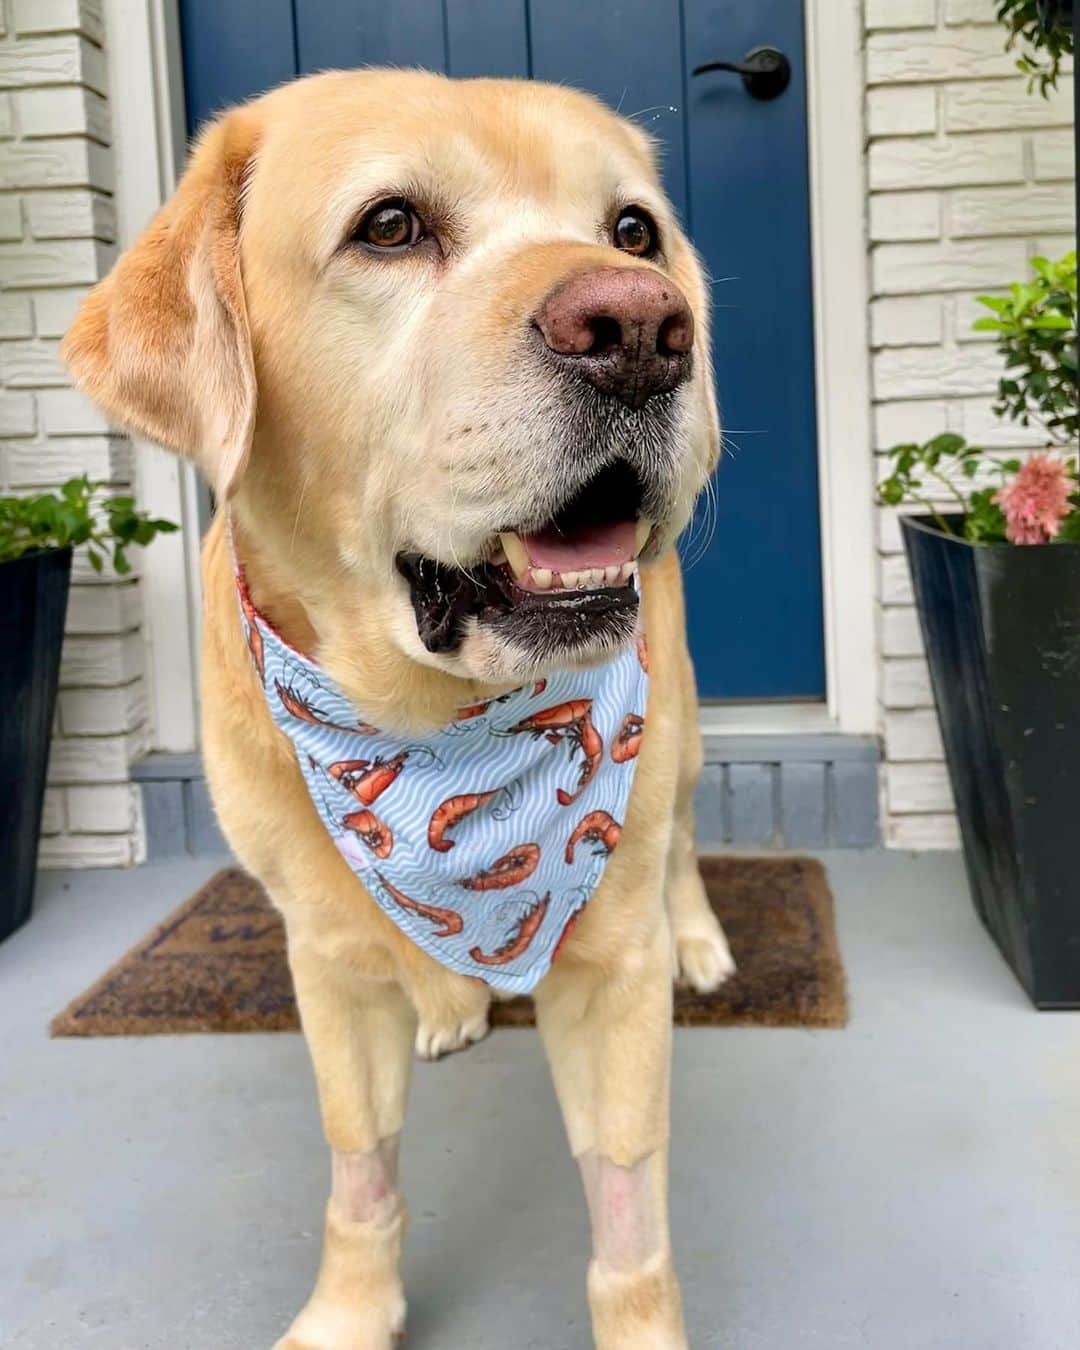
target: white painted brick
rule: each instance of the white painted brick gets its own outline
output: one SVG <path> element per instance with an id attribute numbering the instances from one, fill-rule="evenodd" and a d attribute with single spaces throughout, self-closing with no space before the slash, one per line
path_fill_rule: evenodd
<path id="1" fill-rule="evenodd" d="M 61 786 L 88 783 L 121 783 L 127 781 L 130 764 L 146 750 L 145 737 L 140 729 L 123 735 L 92 737 L 54 738 L 51 747 L 48 774 L 49 784 Z"/>
<path id="2" fill-rule="evenodd" d="M 112 167 L 109 152 L 94 141 L 79 137 L 66 139 L 42 140 L 25 140 L 0 144 L 0 181 L 10 188 L 73 187 L 86 186 L 110 191 L 112 184 Z"/>
<path id="3" fill-rule="evenodd" d="M 936 296 L 878 298 L 871 303 L 871 325 L 872 343 L 873 347 L 932 345 L 940 344 L 943 337 L 943 301 Z"/>
<path id="4" fill-rule="evenodd" d="M 143 725 L 148 715 L 146 688 L 143 680 L 136 680 L 130 685 L 113 689 L 74 689 L 62 690 L 59 695 L 60 724 L 64 735 L 103 735 L 129 732 Z"/>
<path id="5" fill-rule="evenodd" d="M 915 37 L 906 32 L 870 34 L 866 44 L 866 63 L 867 79 L 869 85 L 999 77 L 1015 74 L 1015 55 L 1005 52 L 1002 34 L 998 28 L 924 32 Z"/>
<path id="6" fill-rule="evenodd" d="M 33 332 L 33 320 L 29 296 L 14 294 L 0 294 L 0 339 L 11 339 L 29 337 Z"/>
<path id="7" fill-rule="evenodd" d="M 928 399 L 878 403 L 874 410 L 875 436 L 875 449 L 887 449 L 894 445 L 913 442 L 922 443 L 948 428 L 948 413 L 945 403 L 939 400 Z"/>
<path id="8" fill-rule="evenodd" d="M 893 554 L 903 552 L 903 547 L 899 522 L 901 516 L 908 511 L 897 508 L 878 506 L 875 523 L 877 544 L 880 554 Z"/>
<path id="9" fill-rule="evenodd" d="M 74 833 L 129 833 L 136 826 L 137 808 L 134 798 L 140 789 L 131 784 L 68 787 L 65 791 L 69 832 Z"/>
<path id="10" fill-rule="evenodd" d="M 115 208 L 111 198 L 84 190 L 72 190 L 43 193 L 31 193 L 25 198 L 30 231 L 36 239 L 50 239 L 94 238 L 111 242 L 116 238 L 116 219 Z"/>
<path id="11" fill-rule="evenodd" d="M 924 294 L 929 291 L 957 291 L 1001 286 L 1002 279 L 1023 276 L 1027 270 L 1027 250 L 1022 239 L 997 239 L 973 242 L 919 242 L 876 245 L 872 257 L 873 290 L 875 294 Z"/>
<path id="12" fill-rule="evenodd" d="M 58 485 L 85 472 L 92 479 L 119 485 L 129 484 L 132 480 L 132 454 L 130 442 L 125 438 L 110 436 L 82 436 L 73 438 L 57 437 L 32 442 L 14 441 L 6 447 L 9 485 L 14 488 L 49 487 Z"/>
<path id="13" fill-rule="evenodd" d="M 1036 234 L 1042 232 L 1069 231 L 1075 227 L 1075 195 L 1073 185 L 1065 183 L 957 190 L 950 195 L 949 209 L 950 233 L 952 238 L 989 237 L 1010 234 Z"/>
<path id="14" fill-rule="evenodd" d="M 935 26 L 936 20 L 936 0 L 865 0 L 865 22 L 868 30 L 892 29 L 904 29 Z"/>
<path id="15" fill-rule="evenodd" d="M 912 605 L 914 601 L 910 572 L 905 554 L 883 555 L 879 560 L 879 595 L 882 603 L 886 605 Z"/>
<path id="16" fill-rule="evenodd" d="M 1060 258 L 1067 252 L 1076 249 L 1077 243 L 1075 234 L 1055 235 L 1041 236 L 1033 241 L 1032 254 L 1049 258 Z"/>
<path id="17" fill-rule="evenodd" d="M 995 350 L 979 347 L 929 349 L 925 347 L 880 350 L 873 358 L 873 380 L 876 397 L 891 400 L 939 396 L 962 396 L 984 392 L 993 394 L 1001 374 L 1001 359 Z"/>
<path id="18" fill-rule="evenodd" d="M 109 270 L 115 257 L 113 246 L 91 239 L 55 240 L 0 244 L 0 271 L 10 289 L 23 289 L 55 285 L 63 286 L 97 280 Z"/>
<path id="19" fill-rule="evenodd" d="M 85 550 L 78 550 L 74 556 L 71 575 L 72 583 L 89 586 L 99 586 L 113 584 L 117 578 L 107 562 L 103 573 L 96 572 L 90 564 Z M 127 576 L 127 580 L 141 575 L 141 560 L 142 550 L 136 548 L 129 556 L 131 571 Z"/>
<path id="20" fill-rule="evenodd" d="M 108 103 L 102 96 L 82 86 L 23 90 L 14 95 L 19 127 L 23 136 L 33 138 L 61 136 L 86 135 L 107 145 L 111 137 Z"/>
<path id="21" fill-rule="evenodd" d="M 882 663 L 882 698 L 886 708 L 895 709 L 933 707 L 933 697 L 928 667 L 925 659 L 911 657 L 889 659 Z"/>
<path id="22" fill-rule="evenodd" d="M 1001 287 L 993 287 L 982 291 L 956 294 L 947 298 L 945 302 L 950 332 L 955 341 L 962 344 L 995 344 L 998 336 L 992 332 L 975 331 L 973 325 L 976 319 L 990 316 L 990 311 L 979 303 L 978 296 L 984 294 L 1000 294 Z"/>
<path id="23" fill-rule="evenodd" d="M 942 232 L 941 199 L 937 192 L 892 192 L 872 194 L 870 200 L 870 238 L 876 241 L 904 241 L 937 239 Z"/>
<path id="24" fill-rule="evenodd" d="M 23 234 L 23 227 L 20 200 L 17 196 L 0 196 L 0 241 L 13 241 L 21 239 Z"/>
<path id="25" fill-rule="evenodd" d="M 917 614 L 912 607 L 889 607 L 881 610 L 881 625 L 882 651 L 887 656 L 899 656 L 903 657 L 924 655 Z"/>
<path id="26" fill-rule="evenodd" d="M 62 652 L 60 679 L 61 688 L 127 685 L 143 673 L 144 661 L 143 640 L 141 634 L 134 633 L 119 637 L 103 637 L 69 638 L 65 640 Z"/>
<path id="27" fill-rule="evenodd" d="M 0 347 L 0 381 L 10 387 L 36 387 L 65 385 L 67 381 L 58 356 L 58 344 L 54 341 L 30 340 L 32 341 L 5 342 Z"/>
<path id="28" fill-rule="evenodd" d="M 1073 90 L 1071 76 L 1059 79 L 1058 92 L 1045 99 L 1037 94 L 1028 95 L 1026 79 L 982 81 L 946 85 L 943 91 L 943 115 L 946 132 L 986 131 L 993 129 L 1014 129 L 1072 125 Z"/>
<path id="29" fill-rule="evenodd" d="M 959 827 L 955 815 L 947 814 L 921 814 L 892 818 L 887 821 L 885 835 L 887 847 L 915 851 L 958 850 L 961 846 Z"/>
<path id="30" fill-rule="evenodd" d="M 44 796 L 41 830 L 42 835 L 55 835 L 63 832 L 66 826 L 65 802 L 63 789 L 55 788 L 46 788 Z"/>
<path id="31" fill-rule="evenodd" d="M 36 38 L 0 45 L 0 86 L 15 88 L 48 85 L 85 85 L 101 94 L 107 94 L 107 79 L 104 55 L 100 48 L 78 35 L 65 35 Z"/>
<path id="32" fill-rule="evenodd" d="M 33 434 L 36 428 L 35 397 L 31 393 L 0 390 L 0 437 L 19 437 Z"/>
<path id="33" fill-rule="evenodd" d="M 14 28 L 19 35 L 48 33 L 81 32 L 99 45 L 104 36 L 101 0 L 14 0 Z"/>
<path id="34" fill-rule="evenodd" d="M 1062 179 L 1071 180 L 1075 174 L 1075 153 L 1072 129 L 1065 131 L 1044 131 L 1032 134 L 1031 139 L 1033 157 L 1034 177 L 1039 180 L 1049 181 Z"/>
<path id="35" fill-rule="evenodd" d="M 15 134 L 14 106 L 11 94 L 0 92 L 0 138 L 9 138 Z"/>
<path id="36" fill-rule="evenodd" d="M 898 763 L 902 762 L 944 760 L 944 753 L 936 713 L 931 709 L 891 711 L 885 718 L 885 748 L 887 757 L 890 761 Z"/>
<path id="37" fill-rule="evenodd" d="M 898 814 L 948 812 L 953 809 L 954 804 L 946 767 L 941 761 L 914 763 L 886 764 L 884 769 L 887 799 L 890 811 Z"/>
<path id="38" fill-rule="evenodd" d="M 141 620 L 141 603 L 137 586 L 130 582 L 120 584 L 87 586 L 72 585 L 69 597 L 66 626 L 67 633 L 80 635 L 101 634 L 120 634 L 134 630 Z"/>
<path id="39" fill-rule="evenodd" d="M 73 869 L 95 867 L 112 867 L 131 866 L 141 861 L 138 837 L 129 835 L 71 835 L 65 834 L 41 839 L 38 852 L 38 866 L 44 869 L 54 868 Z"/>
<path id="40" fill-rule="evenodd" d="M 909 138 L 886 139 L 874 142 L 869 149 L 869 183 L 872 190 L 944 187 L 1022 182 L 1025 177 L 1022 135 L 1010 132 L 993 132 L 941 139 Z"/>
<path id="41" fill-rule="evenodd" d="M 67 388 L 40 392 L 38 396 L 40 413 L 47 434 L 60 436 L 83 435 L 100 435 L 110 431 L 110 425 L 106 416 L 82 394 L 76 390 Z"/>
<path id="42" fill-rule="evenodd" d="M 1020 424 L 998 418 L 993 414 L 990 398 L 958 400 L 954 406 L 957 417 L 957 425 L 951 429 L 957 430 L 973 444 L 994 450 L 1014 450 L 1039 448 L 1045 445 L 1047 438 L 1045 433 L 1038 427 L 1023 428 Z"/>
<path id="43" fill-rule="evenodd" d="M 996 0 L 944 0 L 944 17 L 947 24 L 973 24 L 996 25 Z"/>
<path id="44" fill-rule="evenodd" d="M 870 137 L 903 136 L 933 133 L 937 126 L 937 91 L 933 85 L 917 86 L 880 87 L 869 91 L 867 97 L 867 130 Z"/>
<path id="45" fill-rule="evenodd" d="M 32 296 L 37 334 L 43 337 L 63 337 L 74 318 L 79 306 L 89 291 L 89 287 L 47 290 Z"/>

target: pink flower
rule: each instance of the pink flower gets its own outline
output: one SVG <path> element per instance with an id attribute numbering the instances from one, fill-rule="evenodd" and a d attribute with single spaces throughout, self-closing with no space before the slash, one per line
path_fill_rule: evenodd
<path id="1" fill-rule="evenodd" d="M 1040 544 L 1050 542 L 1059 534 L 1062 520 L 1071 512 L 1069 497 L 1075 488 L 1067 464 L 1049 453 L 1031 456 L 1020 468 L 1012 482 L 995 494 L 993 501 L 1002 507 L 1007 523 L 1006 538 L 1014 544 Z"/>

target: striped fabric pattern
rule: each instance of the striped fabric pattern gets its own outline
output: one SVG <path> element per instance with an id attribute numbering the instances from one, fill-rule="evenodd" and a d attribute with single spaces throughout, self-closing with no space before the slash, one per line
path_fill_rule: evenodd
<path id="1" fill-rule="evenodd" d="M 646 654 L 643 642 L 589 671 L 562 671 L 489 702 L 460 710 L 456 720 L 436 733 L 404 739 L 377 730 L 313 661 L 290 646 L 252 605 L 241 576 L 237 580 L 247 642 L 275 723 L 292 741 L 316 811 L 346 861 L 381 908 L 411 940 L 446 967 L 513 994 L 528 993 L 543 978 L 578 915 L 593 894 L 618 838 L 631 788 L 647 698 Z"/>

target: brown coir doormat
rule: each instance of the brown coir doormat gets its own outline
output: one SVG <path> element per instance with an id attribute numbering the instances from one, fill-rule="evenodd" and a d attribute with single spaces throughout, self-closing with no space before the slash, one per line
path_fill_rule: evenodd
<path id="1" fill-rule="evenodd" d="M 146 1035 L 161 1033 L 298 1030 L 298 1021 L 280 919 L 258 884 L 238 868 L 221 871 L 53 1020 L 54 1036 Z M 702 857 L 701 869 L 713 905 L 726 930 L 740 972 L 715 994 L 704 996 L 681 989 L 676 994 L 675 1020 L 678 1025 L 745 1025 L 839 1027 L 847 1021 L 845 978 L 836 937 L 832 899 L 821 864 L 803 857 Z M 527 1025 L 533 1022 L 532 1000 L 518 999 L 493 1006 L 493 1025 Z"/>

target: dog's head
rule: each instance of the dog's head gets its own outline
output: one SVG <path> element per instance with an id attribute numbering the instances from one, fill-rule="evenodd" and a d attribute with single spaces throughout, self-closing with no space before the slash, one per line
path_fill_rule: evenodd
<path id="1" fill-rule="evenodd" d="M 64 355 L 77 381 L 121 424 L 196 458 L 239 522 L 307 610 L 324 655 L 345 650 L 362 614 L 414 660 L 475 680 L 519 682 L 556 667 L 595 661 L 635 635 L 638 567 L 657 557 L 680 533 L 716 459 L 718 436 L 709 359 L 707 295 L 700 267 L 660 186 L 651 145 L 639 129 L 580 92 L 522 81 L 452 81 L 414 71 L 323 74 L 282 88 L 223 116 L 205 132 L 174 197 L 86 302 L 65 342 Z"/>

